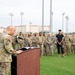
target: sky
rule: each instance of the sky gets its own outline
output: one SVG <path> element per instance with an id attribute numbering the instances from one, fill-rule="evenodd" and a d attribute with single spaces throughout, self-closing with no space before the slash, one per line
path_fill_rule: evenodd
<path id="1" fill-rule="evenodd" d="M 0 26 L 3 27 L 1 26 L 5 27 L 11 24 L 11 15 L 10 17 L 9 13 L 13 13 L 12 20 L 12 25 L 16 26 L 17 25 L 21 25 L 21 12 L 22 12 L 24 13 L 23 18 L 23 25 L 28 24 L 30 23 L 28 22 L 32 22 L 32 25 L 42 25 L 42 0 L 0 0 Z M 64 30 L 63 30 L 65 33 L 66 29 L 66 19 L 65 17 L 67 16 L 69 17 L 68 26 L 68 32 L 75 32 L 75 20 L 74 22 L 75 18 L 74 16 L 75 14 L 75 8 L 74 10 L 75 4 L 75 0 L 52 0 L 52 5 L 53 17 L 52 21 L 53 19 L 52 23 L 53 27 L 52 25 L 53 29 L 52 27 L 53 32 L 56 32 L 57 30 L 62 28 L 62 13 L 64 13 L 65 11 L 64 20 Z M 50 25 L 50 0 L 44 0 L 44 24 L 45 26 L 48 25 L 46 26 Z"/>

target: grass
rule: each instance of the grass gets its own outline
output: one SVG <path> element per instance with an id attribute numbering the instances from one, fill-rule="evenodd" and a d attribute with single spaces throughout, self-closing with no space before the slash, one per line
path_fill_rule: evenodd
<path id="1" fill-rule="evenodd" d="M 40 75 L 75 75 L 75 54 L 72 54 L 68 56 L 67 54 L 65 57 L 60 56 L 62 57 L 57 57 L 57 54 L 53 55 L 55 56 L 45 56 L 40 58 Z"/>
<path id="2" fill-rule="evenodd" d="M 57 54 L 52 55 L 54 56 L 48 56 L 40 57 L 40 75 L 75 75 L 75 54 L 72 54 L 68 56 L 67 54 L 65 57 L 60 56 L 62 57 L 57 57 Z M 9 73 L 9 75 L 10 75 L 10 74 Z"/>

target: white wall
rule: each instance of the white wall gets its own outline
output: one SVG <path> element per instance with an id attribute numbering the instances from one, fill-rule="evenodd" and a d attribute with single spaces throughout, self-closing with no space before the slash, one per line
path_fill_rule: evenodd
<path id="1" fill-rule="evenodd" d="M 29 32 L 33 32 L 33 33 L 37 32 L 37 33 L 41 31 L 42 31 L 42 26 L 40 25 L 31 25 L 27 24 L 29 25 L 21 25 L 23 26 L 19 25 L 15 26 L 16 28 L 16 33 L 23 32 L 24 33 Z M 44 31 L 50 31 L 50 27 L 48 26 L 44 26 Z M 4 28 L 2 27 L 0 27 L 0 32 L 3 32 Z"/>
<path id="2" fill-rule="evenodd" d="M 3 33 L 4 29 L 3 27 L 0 27 L 0 33 Z"/>

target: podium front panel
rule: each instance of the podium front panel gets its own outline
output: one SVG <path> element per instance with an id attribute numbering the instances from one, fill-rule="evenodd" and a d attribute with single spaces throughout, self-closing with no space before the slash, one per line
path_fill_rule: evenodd
<path id="1" fill-rule="evenodd" d="M 11 63 L 15 63 L 15 65 L 17 65 L 17 66 L 15 66 L 16 67 L 16 74 L 13 75 L 40 75 L 40 50 L 37 48 L 25 51 L 24 52 L 16 56 L 16 61 Z M 13 59 L 14 60 L 14 59 Z M 16 62 L 16 63 L 15 62 Z"/>

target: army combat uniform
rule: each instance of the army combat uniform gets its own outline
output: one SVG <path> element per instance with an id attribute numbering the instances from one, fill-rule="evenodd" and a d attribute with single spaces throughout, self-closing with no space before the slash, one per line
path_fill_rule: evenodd
<path id="1" fill-rule="evenodd" d="M 39 40 L 36 32 L 33 37 L 32 45 L 35 47 L 38 47 L 38 42 Z"/>
<path id="2" fill-rule="evenodd" d="M 55 48 L 54 47 L 55 43 L 54 45 L 55 39 L 55 38 L 49 34 L 48 35 L 46 39 L 46 54 L 49 55 L 53 55 L 54 54 L 54 50 Z"/>
<path id="3" fill-rule="evenodd" d="M 72 48 L 75 54 L 75 35 L 74 33 L 71 41 L 72 43 Z"/>
<path id="4" fill-rule="evenodd" d="M 66 34 L 64 38 L 64 48 L 65 54 L 68 53 L 66 54 L 71 54 L 71 40 L 68 34 Z"/>
<path id="5" fill-rule="evenodd" d="M 44 52 L 44 48 L 43 44 L 44 40 L 43 42 L 43 38 L 42 34 L 37 38 L 39 39 L 38 43 L 40 50 L 40 54 L 43 58 Z"/>
<path id="6" fill-rule="evenodd" d="M 11 67 L 11 64 L 10 64 L 12 61 L 12 57 L 11 56 L 12 54 L 16 54 L 16 50 L 14 50 L 12 44 L 12 40 L 11 40 L 12 38 L 13 37 L 7 34 L 5 35 L 1 36 L 3 37 L 0 36 L 0 75 L 8 75 L 9 71 Z"/>
<path id="7" fill-rule="evenodd" d="M 25 46 L 24 35 L 21 33 L 19 33 L 18 37 L 17 35 L 17 39 L 19 46 L 18 44 L 19 49 L 26 47 Z"/>

